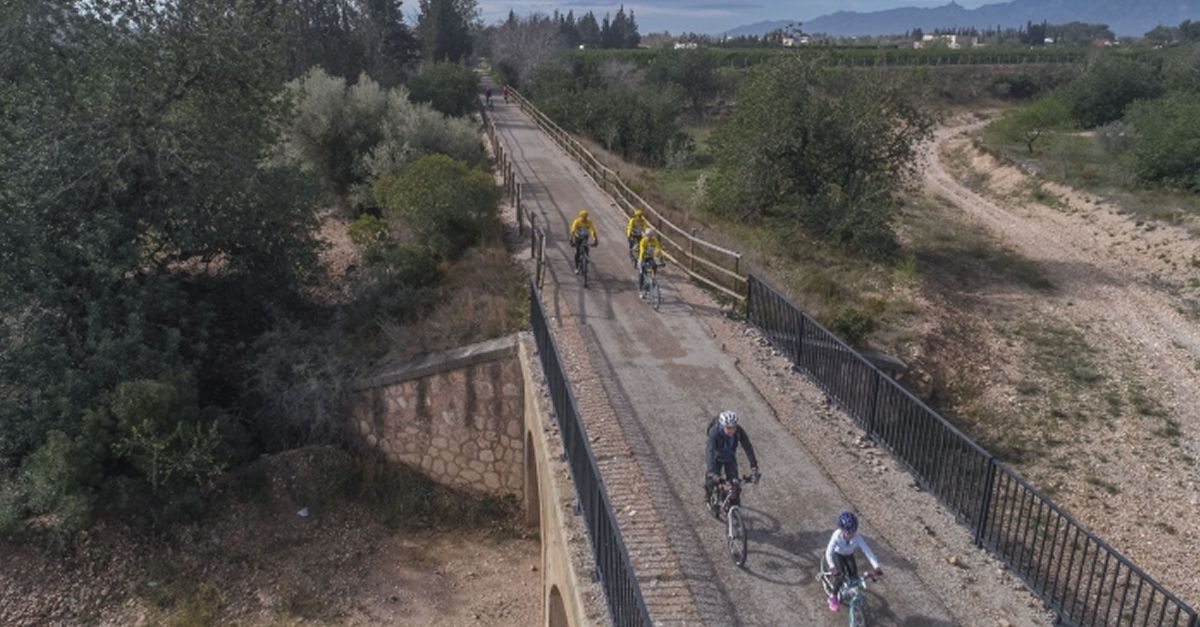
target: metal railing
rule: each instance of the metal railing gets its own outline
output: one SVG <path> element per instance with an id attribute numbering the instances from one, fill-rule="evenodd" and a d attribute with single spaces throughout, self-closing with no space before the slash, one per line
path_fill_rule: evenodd
<path id="1" fill-rule="evenodd" d="M 616 172 L 603 164 L 575 138 L 530 103 L 524 96 L 510 86 L 509 94 L 546 134 L 583 168 L 589 177 L 615 200 L 625 216 L 629 217 L 635 209 L 643 209 L 650 223 L 660 232 L 664 247 L 664 254 L 679 268 L 701 283 L 736 301 L 744 300 L 746 289 L 746 276 L 741 254 L 696 237 L 671 221 L 628 186 Z"/>
<path id="2" fill-rule="evenodd" d="M 1107 625 L 1200 627 L 1196 612 L 1026 482 L 1017 473 L 997 459 L 755 275 L 748 276 L 747 320 L 762 331 L 766 339 L 805 372 L 875 440 L 890 451 L 917 479 L 919 483 L 975 532 L 975 541 L 1005 562 L 1058 615 L 1059 622 L 1070 625 Z"/>
<path id="3" fill-rule="evenodd" d="M 505 198 L 515 209 L 518 236 L 524 235 L 527 227 L 530 237 L 530 254 L 534 264 L 533 280 L 539 289 L 544 286 L 545 268 L 545 253 L 546 239 L 544 230 L 537 224 L 536 215 L 531 211 L 526 212 L 524 204 L 524 183 L 518 180 L 516 167 L 499 138 L 494 121 L 486 108 L 480 108 L 485 134 L 492 149 L 497 169 L 501 175 Z"/>
<path id="4" fill-rule="evenodd" d="M 597 569 L 597 579 L 604 589 L 610 614 L 615 625 L 652 627 L 651 621 L 642 594 L 585 430 L 570 383 L 563 368 L 558 349 L 549 327 L 537 285 L 531 283 L 530 294 L 531 323 L 541 363 L 543 368 L 578 498 L 579 507 L 588 529 Z"/>

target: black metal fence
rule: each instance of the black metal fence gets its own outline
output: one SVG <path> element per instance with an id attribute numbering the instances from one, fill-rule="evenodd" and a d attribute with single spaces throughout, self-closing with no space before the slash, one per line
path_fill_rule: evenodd
<path id="1" fill-rule="evenodd" d="M 777 349 L 784 353 L 875 439 L 911 471 L 919 483 L 975 531 L 976 542 L 1004 561 L 1058 616 L 1061 623 L 1072 625 L 1107 625 L 1200 627 L 1196 612 L 1113 549 L 942 417 L 757 277 L 751 274 L 748 281 L 747 317 Z"/>
<path id="2" fill-rule="evenodd" d="M 556 343 L 549 328 L 537 285 L 531 284 L 531 322 L 540 358 L 552 399 L 556 419 L 559 426 L 577 494 L 581 511 L 589 532 L 599 580 L 605 592 L 610 614 L 616 626 L 648 626 L 652 624 L 593 453 L 578 408 L 571 386 L 562 365 Z"/>

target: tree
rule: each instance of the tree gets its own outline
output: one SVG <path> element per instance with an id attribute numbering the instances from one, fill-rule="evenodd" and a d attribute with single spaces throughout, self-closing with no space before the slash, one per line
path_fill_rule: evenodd
<path id="1" fill-rule="evenodd" d="M 998 129 L 1006 139 L 1024 144 L 1031 155 L 1035 153 L 1035 145 L 1049 130 L 1068 125 L 1071 120 L 1068 108 L 1060 95 L 1052 94 L 1010 111 L 998 122 Z"/>
<path id="2" fill-rule="evenodd" d="M 477 20 L 478 10 L 476 0 L 420 0 L 420 14 L 418 19 L 417 34 L 422 43 L 425 58 L 433 62 L 448 61 L 458 63 L 469 57 L 473 49 L 471 34 L 471 26 Z"/>
<path id="3" fill-rule="evenodd" d="M 1200 21 L 1185 20 L 1180 24 L 1178 28 L 1181 39 L 1188 42 L 1200 42 Z"/>
<path id="4" fill-rule="evenodd" d="M 709 189 L 709 201 L 714 209 L 744 220 L 757 222 L 774 218 L 804 228 L 873 257 L 890 255 L 896 245 L 890 226 L 895 209 L 894 194 L 915 178 L 917 147 L 931 134 L 932 122 L 901 85 L 881 82 L 875 77 L 849 71 L 824 69 L 799 57 L 787 56 L 755 68 L 738 93 L 738 108 L 729 122 L 712 135 L 716 165 Z"/>
<path id="5" fill-rule="evenodd" d="M 589 11 L 578 21 L 579 42 L 587 48 L 600 48 L 602 43 L 601 29 L 593 13 Z"/>
<path id="6" fill-rule="evenodd" d="M 1200 105 L 1192 94 L 1179 92 L 1161 99 L 1139 101 L 1129 108 L 1125 120 L 1135 129 L 1135 138 L 1131 158 L 1137 178 L 1147 183 L 1163 183 L 1200 192 L 1200 123 Z"/>
<path id="7" fill-rule="evenodd" d="M 1172 44 L 1179 40 L 1180 34 L 1178 29 L 1166 26 L 1160 25 L 1144 34 L 1144 37 L 1151 45 L 1164 46 Z"/>
<path id="8" fill-rule="evenodd" d="M 427 102 L 436 110 L 446 115 L 457 117 L 468 115 L 477 109 L 480 84 L 476 73 L 459 64 L 444 62 L 425 65 L 417 76 L 409 81 L 410 97 L 413 102 Z"/>
<path id="9" fill-rule="evenodd" d="M 650 67 L 650 76 L 656 81 L 662 83 L 672 83 L 679 86 L 687 95 L 693 112 L 698 115 L 702 113 L 705 103 L 712 99 L 717 90 L 716 78 L 715 74 L 717 63 L 713 55 L 703 50 L 684 50 L 658 56 Z"/>
<path id="10" fill-rule="evenodd" d="M 535 14 L 502 26 L 493 34 L 492 49 L 492 60 L 500 67 L 504 68 L 508 78 L 518 85 L 524 85 L 543 67 L 560 59 L 565 51 L 565 43 L 560 25 L 545 17 Z"/>
<path id="11" fill-rule="evenodd" d="M 1126 107 L 1136 100 L 1155 97 L 1162 92 L 1162 78 L 1155 68 L 1135 60 L 1115 55 L 1097 55 L 1090 60 L 1083 73 L 1064 89 L 1073 118 L 1084 128 L 1092 128 L 1120 119 Z"/>
<path id="12" fill-rule="evenodd" d="M 362 0 L 362 11 L 355 30 L 356 39 L 362 43 L 364 57 L 363 70 L 384 87 L 391 87 L 399 83 L 407 70 L 420 55 L 420 44 L 403 20 L 400 0 Z M 345 78 L 355 78 L 357 74 Z"/>
<path id="13" fill-rule="evenodd" d="M 206 405 L 235 405 L 240 399 L 239 343 L 251 342 L 271 310 L 287 310 L 316 271 L 312 190 L 298 170 L 266 159 L 289 112 L 279 95 L 287 72 L 276 14 L 247 2 L 214 3 L 168 0 L 152 3 L 103 4 L 104 13 L 69 0 L 13 0 L 0 9 L 5 43 L 0 90 L 0 205 L 0 390 L 0 456 L 34 474 L 52 473 L 62 495 L 98 494 L 110 475 L 120 475 L 129 487 L 158 481 L 138 451 L 156 447 L 186 455 L 208 448 L 197 431 L 177 432 L 174 426 L 207 409 L 189 401 L 165 416 L 162 430 L 140 430 L 123 450 L 119 439 L 91 438 L 95 420 L 125 385 L 140 381 L 194 381 L 195 394 L 178 386 L 181 396 Z M 23 503 L 30 509 L 87 508 L 83 499 L 41 499 L 29 493 Z M 223 429 L 234 433 L 240 425 L 216 412 L 210 415 Z M 64 472 L 51 472 L 56 459 Z"/>

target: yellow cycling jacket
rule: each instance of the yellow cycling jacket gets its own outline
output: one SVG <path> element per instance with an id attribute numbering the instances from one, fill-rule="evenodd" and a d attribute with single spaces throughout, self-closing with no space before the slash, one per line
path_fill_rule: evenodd
<path id="1" fill-rule="evenodd" d="M 574 238 L 579 230 L 586 228 L 592 240 L 597 240 L 597 233 L 594 224 L 590 218 L 577 218 L 572 223 L 569 230 L 570 237 Z"/>
<path id="2" fill-rule="evenodd" d="M 662 245 L 659 237 L 656 235 L 652 237 L 642 237 L 639 246 L 639 252 L 638 256 L 639 260 L 645 260 L 651 258 L 659 259 L 661 257 Z"/>
<path id="3" fill-rule="evenodd" d="M 627 238 L 634 237 L 634 228 L 640 228 L 643 232 L 651 226 L 647 219 L 644 217 L 631 217 L 628 223 L 627 230 Z"/>

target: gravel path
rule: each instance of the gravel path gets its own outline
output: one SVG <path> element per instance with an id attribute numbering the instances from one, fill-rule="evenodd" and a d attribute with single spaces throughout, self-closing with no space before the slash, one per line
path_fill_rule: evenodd
<path id="1" fill-rule="evenodd" d="M 1020 304 L 1032 319 L 1049 318 L 1067 321 L 1104 355 L 1109 385 L 1116 381 L 1141 381 L 1182 432 L 1175 445 L 1159 434 L 1161 420 L 1126 411 L 1110 428 L 1081 430 L 1070 444 L 1074 459 L 1095 465 L 1096 458 L 1113 462 L 1097 470 L 1116 486 L 1115 493 L 1097 499 L 1077 493 L 1058 494 L 1055 498 L 1117 548 L 1188 601 L 1200 601 L 1200 585 L 1189 557 L 1176 549 L 1200 544 L 1200 477 L 1195 460 L 1200 456 L 1200 377 L 1200 327 L 1196 320 L 1200 274 L 1200 243 L 1185 227 L 1157 224 L 1150 228 L 1100 198 L 1051 183 L 1042 184 L 1060 200 L 1050 207 L 1013 192 L 1030 183 L 1030 176 L 1013 167 L 1001 165 L 974 150 L 969 137 L 987 122 L 973 121 L 941 128 L 923 154 L 926 190 L 949 201 L 971 220 L 986 227 L 1006 245 L 1039 264 L 1056 290 L 1003 295 L 1008 305 Z M 969 154 L 973 172 L 987 175 L 979 193 L 959 183 L 940 158 L 952 151 Z M 1149 528 L 1152 521 L 1168 527 Z"/>
<path id="2" fill-rule="evenodd" d="M 796 374 L 771 382 L 768 374 L 747 374 L 737 351 L 755 351 L 755 338 L 740 332 L 721 340 L 735 325 L 707 295 L 691 287 L 677 272 L 666 272 L 663 309 L 656 313 L 637 298 L 636 279 L 624 246 L 623 219 L 607 197 L 516 108 L 499 106 L 493 117 L 525 183 L 526 204 L 549 229 L 547 289 L 544 297 L 598 457 L 652 615 L 663 622 L 721 625 L 841 625 L 846 616 L 830 614 L 813 576 L 837 513 L 848 508 L 865 513 L 864 531 L 884 563 L 889 577 L 872 592 L 872 612 L 881 625 L 1046 624 L 1038 605 L 970 546 L 969 536 L 926 495 L 913 492 L 910 480 L 887 459 L 876 460 L 887 471 L 856 472 L 855 459 L 834 440 L 814 439 L 804 431 L 815 424 L 836 423 L 835 431 L 852 429 L 848 420 L 826 410 Z M 722 527 L 702 507 L 703 431 L 711 416 L 727 406 L 739 410 L 760 454 L 765 480 L 749 488 L 745 500 L 750 512 L 750 555 L 744 571 L 734 566 L 723 549 Z M 602 244 L 593 251 L 593 283 L 586 291 L 571 270 L 571 253 L 564 238 L 570 218 L 585 206 L 594 212 Z M 799 395 L 774 402 L 763 391 L 773 386 Z M 947 550 L 974 555 L 949 564 Z M 681 585 L 693 597 L 693 604 L 679 602 Z"/>

